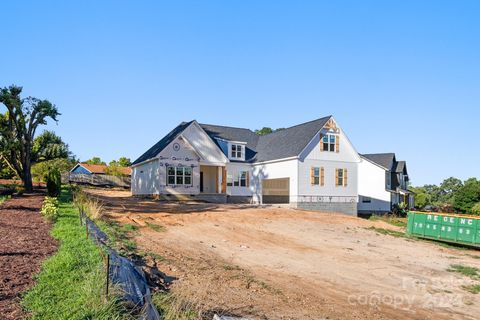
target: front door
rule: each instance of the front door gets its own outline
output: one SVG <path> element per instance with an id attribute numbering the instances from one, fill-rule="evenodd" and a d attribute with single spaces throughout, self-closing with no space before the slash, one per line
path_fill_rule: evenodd
<path id="1" fill-rule="evenodd" d="M 203 192 L 204 187 L 203 184 L 203 180 L 204 182 L 203 177 L 203 172 L 200 172 L 200 192 Z"/>

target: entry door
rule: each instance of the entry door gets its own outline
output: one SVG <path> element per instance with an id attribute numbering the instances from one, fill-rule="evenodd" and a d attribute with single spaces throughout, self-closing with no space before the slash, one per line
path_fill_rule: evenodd
<path id="1" fill-rule="evenodd" d="M 200 172 L 200 192 L 203 192 L 204 187 L 203 184 L 203 180 L 204 182 L 203 177 L 203 172 Z"/>

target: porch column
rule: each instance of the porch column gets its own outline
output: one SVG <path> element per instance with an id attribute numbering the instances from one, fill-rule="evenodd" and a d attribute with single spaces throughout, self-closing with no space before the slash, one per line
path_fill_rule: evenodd
<path id="1" fill-rule="evenodd" d="M 226 167 L 221 167 L 221 193 L 225 194 L 226 193 L 227 185 L 227 176 Z"/>

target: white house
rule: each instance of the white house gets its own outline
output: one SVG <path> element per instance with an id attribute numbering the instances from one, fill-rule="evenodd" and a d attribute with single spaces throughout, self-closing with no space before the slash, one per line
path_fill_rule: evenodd
<path id="1" fill-rule="evenodd" d="M 409 180 L 407 168 L 405 161 L 397 161 L 394 153 L 381 153 L 377 154 L 367 154 L 361 155 L 362 160 L 359 165 L 359 198 L 358 209 L 360 213 L 383 213 L 391 211 L 394 205 L 404 202 L 408 208 L 412 208 L 414 204 L 414 194 L 408 190 L 408 184 Z"/>
<path id="2" fill-rule="evenodd" d="M 195 121 L 180 124 L 132 164 L 132 194 L 137 195 L 185 195 L 194 196 L 201 199 L 228 202 L 272 203 L 290 203 L 293 207 L 307 208 L 356 214 L 358 198 L 357 168 L 361 158 L 333 117 L 329 116 L 262 136 L 256 134 L 248 129 L 200 124 Z"/>
<path id="3" fill-rule="evenodd" d="M 276 203 L 289 203 L 292 207 L 335 212 L 341 212 L 352 215 L 357 215 L 359 188 L 359 170 L 362 159 L 332 115 L 264 135 L 259 135 L 248 129 L 202 124 L 194 120 L 180 124 L 135 161 L 132 166 L 132 195 L 160 195 L 164 197 L 187 197 L 217 202 Z"/>

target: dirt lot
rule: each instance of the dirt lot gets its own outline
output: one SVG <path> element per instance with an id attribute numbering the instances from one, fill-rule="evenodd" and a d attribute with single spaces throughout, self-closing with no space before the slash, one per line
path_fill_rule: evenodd
<path id="1" fill-rule="evenodd" d="M 479 283 L 464 275 L 446 271 L 453 264 L 480 268 L 479 252 L 473 250 L 445 248 L 435 243 L 380 234 L 370 227 L 401 231 L 401 229 L 380 221 L 371 221 L 340 215 L 272 207 L 260 208 L 244 206 L 163 202 L 130 198 L 128 192 L 93 190 L 89 191 L 104 200 L 110 218 L 127 224 L 137 224 L 140 228 L 132 234 L 140 250 L 153 253 L 158 269 L 178 279 L 172 286 L 172 292 L 197 308 L 260 319 L 477 319 L 480 312 L 479 296 L 468 292 L 461 287 Z"/>
<path id="2" fill-rule="evenodd" d="M 40 194 L 33 194 L 11 199 L 0 205 L 0 311 L 1 319 L 19 319 L 24 317 L 20 304 L 21 294 L 28 290 L 34 283 L 33 276 L 40 271 L 40 266 L 44 259 L 56 251 L 57 243 L 49 234 L 51 226 L 45 223 L 39 213 L 44 196 Z"/>

